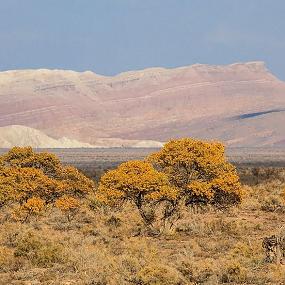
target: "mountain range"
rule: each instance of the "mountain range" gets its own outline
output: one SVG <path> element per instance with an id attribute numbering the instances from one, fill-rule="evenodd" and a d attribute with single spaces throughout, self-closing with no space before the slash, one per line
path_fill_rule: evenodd
<path id="1" fill-rule="evenodd" d="M 285 83 L 277 78 L 268 70 L 263 62 L 249 62 L 220 66 L 198 64 L 173 69 L 157 68 L 126 72 L 111 77 L 99 75 L 90 71 L 82 72 L 43 69 L 33 70 L 17 70 L 0 72 L 0 147 L 19 144 L 19 135 L 23 145 L 30 144 L 46 147 L 49 145 L 58 147 L 138 146 L 160 146 L 162 142 L 171 138 L 186 137 L 221 140 L 230 146 L 285 146 Z"/>

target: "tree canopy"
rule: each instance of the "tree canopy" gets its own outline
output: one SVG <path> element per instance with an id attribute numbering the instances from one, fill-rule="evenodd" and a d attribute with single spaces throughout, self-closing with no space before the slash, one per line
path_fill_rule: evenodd
<path id="1" fill-rule="evenodd" d="M 0 204 L 3 205 L 11 203 L 17 203 L 24 207 L 34 209 L 42 208 L 42 204 L 50 204 L 55 202 L 62 197 L 82 198 L 94 190 L 94 182 L 86 177 L 75 168 L 70 166 L 65 166 L 61 164 L 59 159 L 55 155 L 48 153 L 37 153 L 33 151 L 31 147 L 14 147 L 8 152 L 0 157 Z"/>
<path id="2" fill-rule="evenodd" d="M 137 207 L 145 220 L 147 219 L 143 210 L 146 203 L 157 203 L 164 200 L 171 201 L 175 201 L 178 196 L 178 189 L 169 183 L 167 175 L 156 170 L 153 165 L 147 162 L 138 160 L 136 161 L 130 161 L 121 164 L 117 169 L 108 171 L 105 175 L 103 175 L 100 181 L 97 196 L 98 200 L 109 205 L 117 205 L 120 203 L 128 200 L 133 202 Z"/>
<path id="3" fill-rule="evenodd" d="M 195 204 L 200 203 L 204 204 L 211 203 L 217 205 L 234 204 L 240 202 L 242 195 L 242 191 L 237 172 L 234 166 L 227 161 L 225 155 L 225 148 L 220 142 L 212 142 L 197 140 L 189 138 L 182 138 L 184 139 L 172 140 L 165 144 L 163 148 L 157 152 L 149 156 L 148 161 L 152 162 L 158 170 L 162 171 L 168 176 L 170 183 L 181 190 L 181 195 L 186 197 L 186 204 Z"/>

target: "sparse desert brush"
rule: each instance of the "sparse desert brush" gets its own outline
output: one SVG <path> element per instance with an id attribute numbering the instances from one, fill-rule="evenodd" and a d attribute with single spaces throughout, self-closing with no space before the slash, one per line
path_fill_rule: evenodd
<path id="1" fill-rule="evenodd" d="M 260 198 L 260 194 L 259 191 L 256 190 L 254 186 L 244 185 L 243 184 L 244 194 L 244 199 L 243 199 L 241 204 L 240 207 L 245 210 L 257 210 L 261 208 L 261 204 L 262 202 Z"/>
<path id="2" fill-rule="evenodd" d="M 217 283 L 217 279 L 218 269 L 217 265 L 213 259 L 207 258 L 197 261 L 195 261 L 193 257 L 189 259 L 184 258 L 179 260 L 179 264 L 177 264 L 177 268 L 188 282 L 191 282 L 191 284 L 215 284 Z"/>
<path id="3" fill-rule="evenodd" d="M 14 255 L 14 250 L 10 248 L 2 246 L 0 246 L 0 272 L 8 272 L 10 271 L 19 269 L 21 266 L 21 262 L 16 259 Z"/>
<path id="4" fill-rule="evenodd" d="M 232 249 L 228 252 L 229 259 L 233 259 L 238 260 L 241 262 L 248 268 L 252 267 L 253 268 L 263 263 L 264 255 L 261 243 L 258 241 L 255 240 L 251 241 L 240 241 L 235 244 Z"/>
<path id="5" fill-rule="evenodd" d="M 249 270 L 238 261 L 234 260 L 228 260 L 223 264 L 221 264 L 222 270 L 220 280 L 222 283 L 241 284 L 247 284 L 248 274 L 249 276 Z"/>
<path id="6" fill-rule="evenodd" d="M 179 271 L 178 271 L 172 267 L 166 265 L 154 264 L 150 264 L 146 266 L 145 266 L 138 272 L 137 277 L 137 284 L 148 285 L 157 285 L 161 284 L 170 285 L 179 285 L 186 284 L 186 282 L 182 279 L 184 279 L 181 275 Z"/>
<path id="7" fill-rule="evenodd" d="M 196 213 L 185 213 L 183 217 L 177 224 L 175 228 L 176 232 L 180 234 L 196 237 L 197 236 L 213 236 L 211 235 L 220 236 L 225 235 L 228 237 L 237 237 L 241 236 L 246 231 L 248 226 L 247 223 L 241 221 L 237 219 L 232 218 L 230 219 L 226 218 L 228 212 L 222 213 L 217 212 L 205 213 Z"/>
<path id="8" fill-rule="evenodd" d="M 280 196 L 282 197 L 280 197 L 282 200 L 284 206 L 285 204 L 285 185 L 282 185 L 283 187 L 282 191 Z"/>
<path id="9" fill-rule="evenodd" d="M 270 212 L 274 212 L 280 210 L 280 211 L 284 209 L 284 201 L 282 198 L 282 197 L 270 194 L 268 196 L 264 197 L 264 198 L 261 205 L 261 209 L 264 211 Z"/>
<path id="10" fill-rule="evenodd" d="M 252 169 L 253 175 L 254 175 L 258 178 L 258 182 L 259 184 L 262 183 L 262 184 L 270 182 L 285 182 L 285 173 L 284 169 L 280 168 L 268 167 L 257 167 L 259 168 L 254 168 Z"/>
<path id="11" fill-rule="evenodd" d="M 50 266 L 55 263 L 63 263 L 66 261 L 66 257 L 63 246 L 61 244 L 51 241 L 44 237 L 40 236 L 33 232 L 28 232 L 18 237 L 16 241 L 15 246 L 14 256 L 24 258 L 28 261 L 37 266 L 44 267 Z"/>
<path id="12" fill-rule="evenodd" d="M 284 265 L 276 264 L 269 264 L 267 268 L 265 268 L 265 272 L 262 274 L 261 278 L 263 278 L 264 282 L 264 284 L 285 284 L 285 280 Z M 265 283 L 266 282 L 268 283 Z"/>
<path id="13" fill-rule="evenodd" d="M 222 217 L 219 218 L 208 223 L 207 224 L 208 233 L 211 234 L 218 234 L 216 233 L 224 234 L 228 236 L 233 236 L 237 237 L 242 235 L 246 230 L 247 225 L 243 222 L 238 220 L 227 220 Z"/>
<path id="14" fill-rule="evenodd" d="M 254 191 L 260 205 L 260 207 L 263 211 L 272 212 L 281 211 L 279 212 L 284 212 L 285 207 L 284 190 L 285 184 L 282 182 L 278 180 L 274 180 L 270 181 L 264 181 L 264 182 L 253 187 L 253 191 Z"/>

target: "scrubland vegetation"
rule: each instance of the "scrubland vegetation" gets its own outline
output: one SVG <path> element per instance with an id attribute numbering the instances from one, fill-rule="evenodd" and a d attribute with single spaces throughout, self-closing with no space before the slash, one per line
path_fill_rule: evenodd
<path id="1" fill-rule="evenodd" d="M 235 167 L 226 161 L 222 144 L 185 139 L 170 142 L 163 148 L 142 161 L 129 161 L 103 175 L 100 180 L 94 181 L 73 167 L 62 165 L 55 155 L 44 153 L 36 153 L 30 148 L 14 148 L 0 158 L 0 284 L 86 284 L 90 285 L 125 284 L 149 285 L 156 284 L 176 285 L 189 284 L 285 284 L 285 265 L 266 262 L 262 241 L 265 236 L 276 234 L 285 222 L 284 192 L 285 188 L 285 168 L 243 168 L 237 173 Z"/>

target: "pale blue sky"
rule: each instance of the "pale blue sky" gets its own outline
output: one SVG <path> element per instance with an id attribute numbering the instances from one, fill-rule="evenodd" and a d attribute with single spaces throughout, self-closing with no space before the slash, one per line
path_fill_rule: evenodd
<path id="1" fill-rule="evenodd" d="M 250 61 L 261 60 L 266 62 L 271 71 L 285 80 L 285 0 L 279 0 L 0 0 L 0 70 L 31 68 L 50 68 L 71 69 L 80 71 L 89 70 L 102 74 L 111 75 L 124 71 L 155 66 L 173 67 L 197 63 L 220 64 L 226 64 L 241 61 Z"/>

